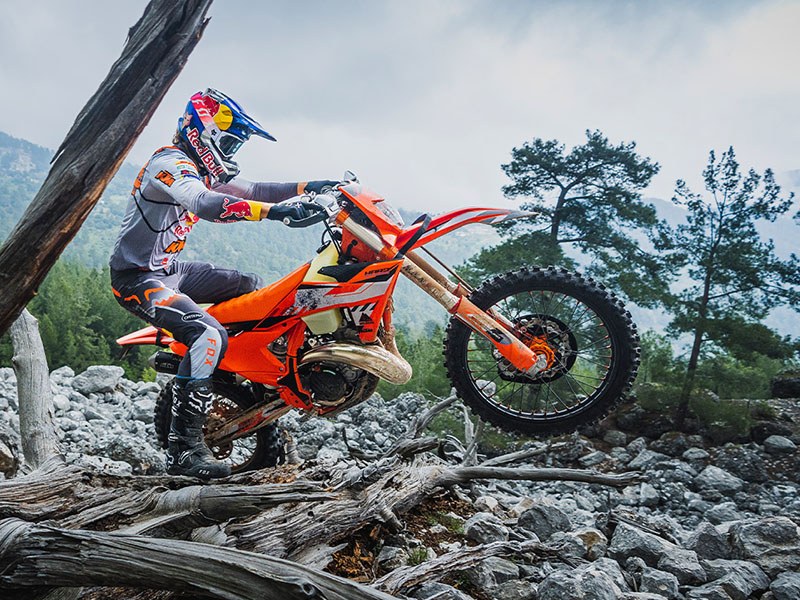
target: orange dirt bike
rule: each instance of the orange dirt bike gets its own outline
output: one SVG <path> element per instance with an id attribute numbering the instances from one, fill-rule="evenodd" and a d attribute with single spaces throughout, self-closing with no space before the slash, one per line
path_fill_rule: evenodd
<path id="1" fill-rule="evenodd" d="M 407 228 L 398 213 L 381 197 L 366 189 L 349 173 L 351 179 L 309 200 L 321 208 L 318 214 L 289 226 L 306 226 L 311 221 L 325 224 L 324 242 L 315 258 L 267 287 L 206 308 L 229 332 L 229 346 L 213 377 L 215 400 L 206 428 L 206 442 L 217 457 L 230 463 L 234 472 L 274 465 L 283 459 L 283 444 L 275 421 L 293 408 L 315 416 L 333 416 L 371 397 L 380 378 L 396 385 L 408 382 L 413 370 L 394 345 L 392 296 L 401 273 L 430 295 L 452 315 L 443 344 L 446 371 L 460 398 L 483 419 L 509 431 L 548 435 L 567 432 L 602 418 L 628 392 L 639 363 L 637 330 L 623 304 L 599 283 L 562 269 L 528 267 L 492 277 L 474 290 L 441 262 L 441 271 L 417 252 L 426 244 L 464 225 L 481 222 L 494 224 L 533 213 L 491 208 L 464 208 L 432 218 L 424 214 Z M 154 355 L 150 362 L 158 372 L 175 374 L 187 347 L 170 338 L 170 333 L 149 326 L 117 340 L 123 346 L 153 344 L 169 348 Z M 172 393 L 168 384 L 157 401 L 155 423 L 160 443 L 166 448 Z"/>

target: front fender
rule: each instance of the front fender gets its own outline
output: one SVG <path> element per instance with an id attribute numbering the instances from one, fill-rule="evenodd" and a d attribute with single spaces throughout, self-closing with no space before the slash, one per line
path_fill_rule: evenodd
<path id="1" fill-rule="evenodd" d="M 467 208 L 448 212 L 431 219 L 427 229 L 406 249 L 406 245 L 419 233 L 420 228 L 424 226 L 423 222 L 416 223 L 399 234 L 395 246 L 403 249 L 407 252 L 420 247 L 435 239 L 453 231 L 465 225 L 482 222 L 493 225 L 513 219 L 536 216 L 540 213 L 533 212 L 493 208 Z"/>

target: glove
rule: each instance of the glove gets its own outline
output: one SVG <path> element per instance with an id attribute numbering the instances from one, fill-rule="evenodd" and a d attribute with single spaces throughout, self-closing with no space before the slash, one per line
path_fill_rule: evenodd
<path id="1" fill-rule="evenodd" d="M 296 202 L 283 204 L 271 204 L 266 219 L 282 221 L 285 219 L 292 221 L 297 221 L 305 219 L 323 210 L 316 204 L 300 201 Z"/>
<path id="2" fill-rule="evenodd" d="M 339 181 L 323 180 L 319 180 L 317 181 L 311 181 L 307 182 L 304 189 L 304 193 L 309 193 L 320 194 L 323 188 L 328 187 L 333 187 L 339 184 Z"/>

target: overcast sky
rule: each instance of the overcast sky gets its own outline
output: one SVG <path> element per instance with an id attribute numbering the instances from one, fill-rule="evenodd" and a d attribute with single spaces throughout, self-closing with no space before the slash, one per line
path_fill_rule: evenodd
<path id="1" fill-rule="evenodd" d="M 500 167 L 514 147 L 534 137 L 555 138 L 571 146 L 582 141 L 586 129 L 601 129 L 613 142 L 636 140 L 639 151 L 663 165 L 647 194 L 668 198 L 678 177 L 696 181 L 710 150 L 734 146 L 743 165 L 783 172 L 800 168 L 800 77 L 796 76 L 800 53 L 800 2 L 791 0 L 645 1 L 389 0 L 273 1 L 216 0 L 210 9 L 211 22 L 188 63 L 127 159 L 137 165 L 145 162 L 154 148 L 169 142 L 177 119 L 192 92 L 212 85 L 235 98 L 280 141 L 276 144 L 255 138 L 238 155 L 244 177 L 257 180 L 336 178 L 347 168 L 399 206 L 434 211 L 465 205 L 506 205 L 499 189 L 506 181 Z M 128 28 L 139 18 L 147 2 L 141 0 L 0 0 L 0 88 L 4 93 L 0 130 L 51 148 L 57 147 L 84 103 L 96 89 L 123 46 Z"/>

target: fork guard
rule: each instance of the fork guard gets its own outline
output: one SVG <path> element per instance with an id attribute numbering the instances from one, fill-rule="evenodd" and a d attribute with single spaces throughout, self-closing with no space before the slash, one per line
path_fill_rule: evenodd
<path id="1" fill-rule="evenodd" d="M 301 365 L 319 362 L 326 362 L 343 363 L 366 371 L 395 385 L 400 385 L 409 381 L 412 375 L 412 367 L 402 356 L 396 355 L 379 345 L 361 345 L 337 342 L 325 345 L 307 352 L 300 361 Z"/>

